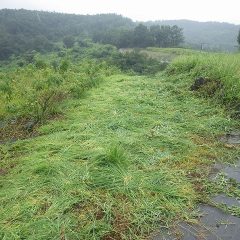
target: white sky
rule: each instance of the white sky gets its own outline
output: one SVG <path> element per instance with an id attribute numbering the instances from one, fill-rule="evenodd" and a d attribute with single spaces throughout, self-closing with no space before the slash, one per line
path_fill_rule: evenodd
<path id="1" fill-rule="evenodd" d="M 240 0 L 0 0 L 0 9 L 7 8 L 17 9 L 21 8 L 39 10 L 44 10 L 68 13 L 85 14 L 108 13 L 117 13 L 135 20 L 145 21 L 148 20 L 179 19 L 186 19 L 202 21 L 213 21 L 228 22 L 238 24 L 240 24 Z"/>

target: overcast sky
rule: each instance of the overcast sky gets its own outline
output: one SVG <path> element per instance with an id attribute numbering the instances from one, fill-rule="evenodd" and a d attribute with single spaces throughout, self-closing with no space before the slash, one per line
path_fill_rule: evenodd
<path id="1" fill-rule="evenodd" d="M 21 8 L 39 10 L 44 10 L 68 13 L 86 14 L 107 13 L 117 13 L 135 20 L 145 21 L 148 20 L 177 19 L 186 19 L 202 21 L 213 21 L 228 22 L 238 24 L 240 24 L 240 0 L 0 0 L 0 9 L 5 8 L 17 9 Z"/>

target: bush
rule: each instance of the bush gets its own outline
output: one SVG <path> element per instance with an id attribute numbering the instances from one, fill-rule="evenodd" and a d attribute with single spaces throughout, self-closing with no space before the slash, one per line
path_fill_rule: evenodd
<path id="1" fill-rule="evenodd" d="M 141 74 L 154 74 L 162 70 L 167 66 L 167 62 L 161 62 L 157 60 L 150 58 L 146 55 L 137 51 L 131 51 L 124 53 L 120 53 L 112 59 L 113 65 L 114 63 L 117 67 L 118 65 L 122 71 L 133 71 L 134 73 Z"/>

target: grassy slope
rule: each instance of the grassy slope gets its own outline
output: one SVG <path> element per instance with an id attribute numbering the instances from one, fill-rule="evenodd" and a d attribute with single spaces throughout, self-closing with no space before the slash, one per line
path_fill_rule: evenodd
<path id="1" fill-rule="evenodd" d="M 13 145 L 1 146 L 3 166 L 14 165 L 8 174 L 1 176 L 0 208 L 1 224 L 0 237 L 6 239 L 141 239 L 157 226 L 167 226 L 177 219 L 192 219 L 194 214 L 193 210 L 196 203 L 203 198 L 205 193 L 203 181 L 209 170 L 209 166 L 213 161 L 232 161 L 238 152 L 218 142 L 215 138 L 238 123 L 226 118 L 224 110 L 211 104 L 206 100 L 198 98 L 188 91 L 189 83 L 182 79 L 160 75 L 154 78 L 120 75 L 116 75 L 106 79 L 98 88 L 92 89 L 84 99 L 66 102 L 67 111 L 65 119 L 50 123 L 40 129 L 42 135 L 36 138 L 18 142 Z"/>
<path id="2" fill-rule="evenodd" d="M 171 61 L 177 57 L 182 56 L 183 56 L 195 55 L 201 52 L 199 51 L 189 49 L 177 48 L 163 48 L 147 47 L 149 48 L 142 49 L 141 52 L 146 54 L 150 57 L 158 60 L 169 61 Z"/>

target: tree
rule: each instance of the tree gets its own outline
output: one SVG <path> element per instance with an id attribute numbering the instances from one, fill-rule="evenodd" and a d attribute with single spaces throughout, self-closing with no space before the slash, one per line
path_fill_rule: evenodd
<path id="1" fill-rule="evenodd" d="M 34 50 L 40 52 L 50 52 L 53 48 L 53 43 L 48 40 L 45 36 L 41 35 L 37 35 L 36 37 L 32 39 L 31 46 L 32 44 L 32 50 Z"/>
<path id="2" fill-rule="evenodd" d="M 240 29 L 238 34 L 237 41 L 240 48 Z"/>
<path id="3" fill-rule="evenodd" d="M 154 46 L 161 47 L 173 47 L 177 46 L 184 41 L 183 33 L 182 29 L 175 25 L 171 27 L 172 26 L 166 25 L 161 25 L 163 26 L 157 25 L 153 25 L 151 26 L 150 27 L 150 34 L 152 38 L 153 44 Z"/>
<path id="4" fill-rule="evenodd" d="M 122 30 L 119 37 L 118 42 L 118 43 L 117 47 L 122 48 L 134 47 L 133 46 L 134 36 L 134 32 L 131 30 Z"/>
<path id="5" fill-rule="evenodd" d="M 75 40 L 73 36 L 67 36 L 63 38 L 63 42 L 66 48 L 70 48 L 73 47 L 73 46 L 75 42 Z"/>
<path id="6" fill-rule="evenodd" d="M 179 44 L 184 42 L 183 30 L 177 26 L 175 25 L 171 27 L 171 45 L 174 46 L 178 46 Z"/>
<path id="7" fill-rule="evenodd" d="M 151 38 L 149 30 L 150 29 L 146 28 L 148 27 L 142 24 L 139 24 L 139 25 L 135 27 L 134 32 L 134 46 L 137 47 L 144 47 L 151 46 Z"/>
<path id="8" fill-rule="evenodd" d="M 155 46 L 160 47 L 161 45 L 161 39 L 162 35 L 161 37 L 160 25 L 154 25 L 150 26 L 150 33 L 152 40 L 153 41 Z"/>
<path id="9" fill-rule="evenodd" d="M 160 36 L 161 36 L 160 40 L 159 47 L 169 47 L 173 44 L 171 44 L 172 40 L 171 35 L 171 26 L 167 25 L 162 25 L 160 28 Z"/>

